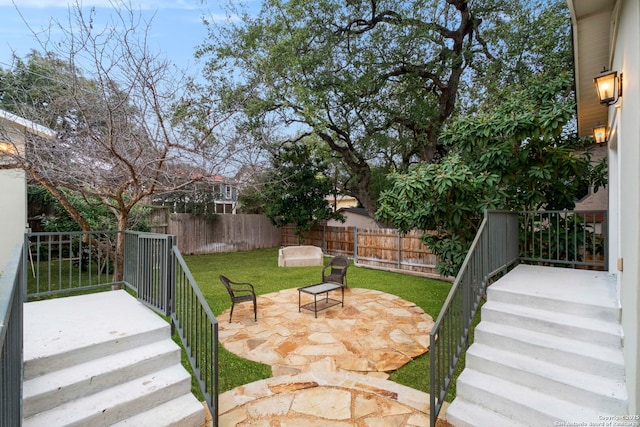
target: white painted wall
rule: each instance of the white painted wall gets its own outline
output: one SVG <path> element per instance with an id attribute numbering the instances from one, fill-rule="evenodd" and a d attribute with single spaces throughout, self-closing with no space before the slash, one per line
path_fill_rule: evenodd
<path id="1" fill-rule="evenodd" d="M 611 233 L 617 233 L 619 252 L 617 256 L 623 260 L 623 268 L 618 273 L 618 279 L 622 309 L 622 324 L 624 332 L 624 351 L 630 414 L 640 414 L 640 268 L 640 86 L 640 3 L 636 0 L 621 0 L 621 9 L 612 65 L 611 69 L 623 74 L 623 95 L 616 106 L 609 107 L 609 122 L 616 134 L 615 143 L 611 148 L 610 158 L 614 163 L 614 171 L 617 175 L 617 186 L 610 185 L 610 200 L 617 200 L 611 207 L 613 216 L 620 220 L 619 229 L 610 229 Z"/>
<path id="2" fill-rule="evenodd" d="M 7 170 L 0 170 L 0 275 L 5 268 L 12 255 L 16 245 L 22 242 L 24 238 L 24 233 L 27 226 L 27 209 L 26 180 L 25 173 L 20 169 L 11 169 Z M 6 122 L 3 122 L 3 139 L 11 139 L 11 142 L 16 145 L 18 149 L 23 150 L 24 144 L 24 134 Z"/>
<path id="3" fill-rule="evenodd" d="M 25 231 L 27 227 L 27 213 L 26 174 L 20 169 L 0 169 L 0 275 L 12 255 L 17 244 L 23 242 Z M 0 109 L 0 142 L 9 143 L 5 145 L 24 156 L 26 135 L 36 135 L 43 138 L 51 138 L 55 136 L 55 132 L 45 127 Z M 0 161 L 7 161 L 7 157 L 0 156 Z"/>

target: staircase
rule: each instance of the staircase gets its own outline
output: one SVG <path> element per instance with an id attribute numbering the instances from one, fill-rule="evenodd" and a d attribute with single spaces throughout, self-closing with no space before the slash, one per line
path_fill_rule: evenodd
<path id="1" fill-rule="evenodd" d="M 123 290 L 29 303 L 24 305 L 24 350 L 23 427 L 48 426 L 164 426 L 199 427 L 205 425 L 205 411 L 203 406 L 191 393 L 191 377 L 180 363 L 180 348 L 171 340 L 170 325 Z"/>
<path id="2" fill-rule="evenodd" d="M 613 279 L 605 272 L 519 265 L 511 272 L 489 287 L 487 291 L 487 301 L 482 308 L 481 321 L 475 330 L 474 342 L 467 351 L 465 369 L 457 379 L 456 398 L 447 410 L 447 421 L 455 426 L 510 426 L 599 425 L 609 416 L 619 416 L 627 413 L 627 400 L 620 320 L 620 308 Z"/>

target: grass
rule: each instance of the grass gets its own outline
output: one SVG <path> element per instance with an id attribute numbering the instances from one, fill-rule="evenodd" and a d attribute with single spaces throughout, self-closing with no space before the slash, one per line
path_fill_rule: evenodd
<path id="1" fill-rule="evenodd" d="M 321 274 L 319 267 L 281 268 L 277 266 L 278 248 L 241 252 L 186 256 L 184 257 L 196 281 L 213 312 L 217 315 L 231 307 L 229 296 L 217 277 L 222 273 L 234 281 L 245 281 L 254 284 L 257 294 L 265 294 L 318 282 Z M 450 283 L 426 278 L 353 266 L 349 268 L 347 278 L 349 287 L 373 289 L 392 294 L 416 304 L 435 319 L 438 314 L 451 287 Z M 244 359 L 226 351 L 220 345 L 220 391 L 224 392 L 238 386 L 270 377 L 272 372 L 269 366 Z M 391 375 L 390 380 L 429 393 L 429 358 L 428 353 L 415 359 Z"/>

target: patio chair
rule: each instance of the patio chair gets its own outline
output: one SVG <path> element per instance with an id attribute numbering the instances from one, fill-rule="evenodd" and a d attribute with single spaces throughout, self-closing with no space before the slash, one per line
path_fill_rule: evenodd
<path id="1" fill-rule="evenodd" d="M 234 307 L 236 303 L 253 301 L 254 316 L 254 320 L 257 321 L 257 307 L 255 290 L 252 284 L 245 282 L 234 282 L 222 275 L 218 277 L 227 290 L 230 296 L 232 304 L 229 321 L 231 324 Z"/>
<path id="2" fill-rule="evenodd" d="M 346 287 L 347 285 L 346 279 L 347 269 L 349 265 L 349 261 L 346 257 L 342 256 L 335 256 L 322 270 L 322 282 L 329 282 L 338 283 Z"/>

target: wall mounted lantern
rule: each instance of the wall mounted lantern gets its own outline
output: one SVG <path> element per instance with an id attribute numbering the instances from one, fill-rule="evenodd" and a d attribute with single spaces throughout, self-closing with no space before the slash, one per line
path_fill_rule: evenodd
<path id="1" fill-rule="evenodd" d="M 617 71 L 609 72 L 605 70 L 598 76 L 594 78 L 599 99 L 601 104 L 611 105 L 617 102 L 622 95 L 622 74 L 618 77 Z"/>
<path id="2" fill-rule="evenodd" d="M 12 144 L 8 142 L 0 141 L 0 154 L 14 154 L 16 153 L 15 146 Z"/>
<path id="3" fill-rule="evenodd" d="M 599 145 L 605 144 L 607 143 L 608 131 L 607 126 L 603 125 L 599 125 L 593 129 L 593 137 L 595 141 Z"/>

